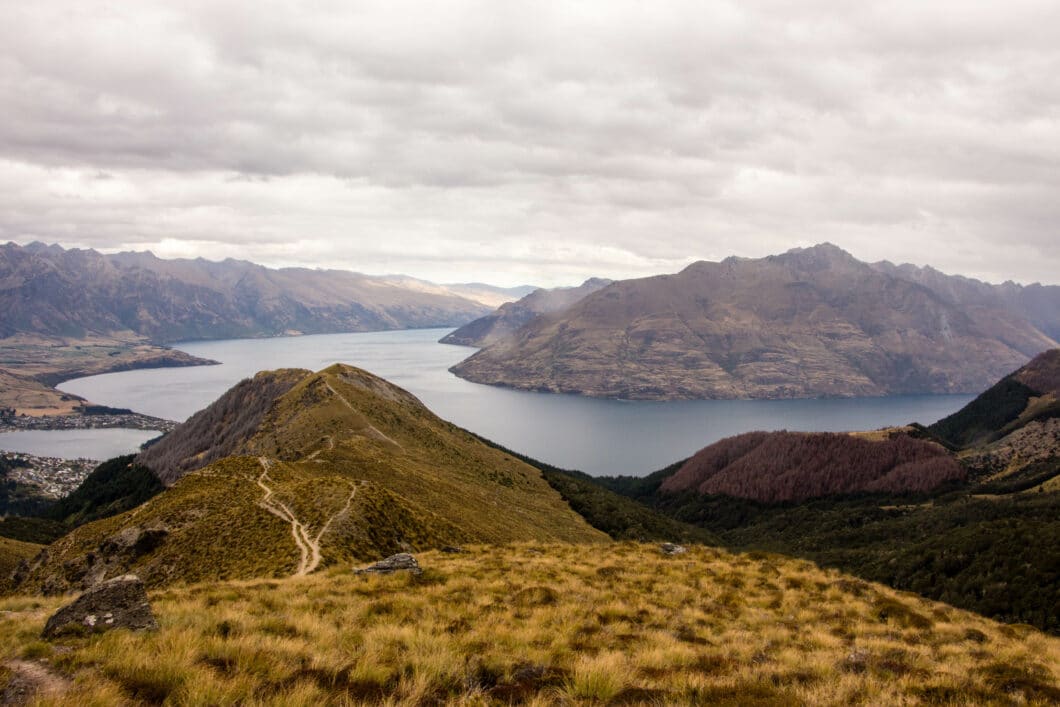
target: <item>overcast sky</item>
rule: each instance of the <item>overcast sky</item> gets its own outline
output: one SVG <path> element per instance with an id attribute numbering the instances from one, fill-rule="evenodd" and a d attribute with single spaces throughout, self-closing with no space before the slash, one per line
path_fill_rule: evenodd
<path id="1" fill-rule="evenodd" d="M 0 241 L 43 241 L 105 250 L 149 249 L 161 256 L 241 257 L 266 264 L 338 267 L 378 274 L 400 272 L 438 281 L 571 284 L 593 275 L 617 278 L 676 271 L 693 260 L 765 255 L 829 240 L 864 260 L 912 262 L 994 281 L 1060 283 L 1060 2 L 922 2 L 569 2 L 349 2 L 319 3 L 0 0 Z"/>

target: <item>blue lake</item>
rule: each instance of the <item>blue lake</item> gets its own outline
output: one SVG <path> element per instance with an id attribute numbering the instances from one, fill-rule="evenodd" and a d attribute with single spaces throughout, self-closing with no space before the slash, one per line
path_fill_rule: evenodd
<path id="1" fill-rule="evenodd" d="M 38 456 L 63 458 L 67 459 L 82 458 L 100 461 L 136 451 L 145 441 L 160 436 L 157 431 L 118 428 L 114 429 L 37 430 L 22 430 L 0 433 L 0 449 Z"/>
<path id="2" fill-rule="evenodd" d="M 751 430 L 821 430 L 836 431 L 872 429 L 915 421 L 928 424 L 957 410 L 973 398 L 968 395 L 762 401 L 718 401 L 630 402 L 508 390 L 471 383 L 451 375 L 447 369 L 473 352 L 468 348 L 436 343 L 447 329 L 401 331 L 183 343 L 175 347 L 195 355 L 223 362 L 217 366 L 129 371 L 71 380 L 58 387 L 98 403 L 180 421 L 209 404 L 235 383 L 265 368 L 296 367 L 318 370 L 338 361 L 359 366 L 412 392 L 439 416 L 507 447 L 556 466 L 581 470 L 594 475 L 627 474 L 642 475 L 666 466 L 723 437 Z"/>

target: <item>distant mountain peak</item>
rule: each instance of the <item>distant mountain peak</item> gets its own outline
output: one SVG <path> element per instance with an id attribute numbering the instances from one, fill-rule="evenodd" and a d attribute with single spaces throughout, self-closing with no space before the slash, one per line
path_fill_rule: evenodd
<path id="1" fill-rule="evenodd" d="M 845 250 L 831 243 L 825 242 L 810 247 L 800 248 L 793 248 L 778 256 L 773 256 L 778 260 L 814 266 L 854 265 L 864 267 L 868 266 Z"/>

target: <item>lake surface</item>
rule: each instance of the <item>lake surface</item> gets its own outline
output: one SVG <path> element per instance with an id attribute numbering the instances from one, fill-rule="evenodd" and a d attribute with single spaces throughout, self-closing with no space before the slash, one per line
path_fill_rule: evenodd
<path id="1" fill-rule="evenodd" d="M 142 443 L 160 435 L 157 431 L 119 428 L 114 429 L 34 430 L 22 430 L 0 433 L 0 450 L 16 452 L 38 456 L 69 459 L 82 458 L 101 461 L 137 451 Z"/>
<path id="2" fill-rule="evenodd" d="M 212 402 L 236 382 L 266 368 L 297 367 L 318 370 L 337 362 L 359 366 L 410 391 L 441 417 L 514 450 L 560 467 L 581 470 L 594 475 L 627 474 L 643 475 L 666 466 L 723 437 L 751 430 L 818 430 L 837 431 L 871 429 L 915 421 L 928 424 L 965 406 L 974 396 L 899 396 L 883 398 L 731 401 L 630 402 L 508 390 L 463 381 L 446 370 L 472 353 L 474 349 L 436 343 L 448 329 L 402 331 L 184 343 L 175 347 L 191 354 L 223 362 L 217 366 L 129 371 L 71 380 L 58 387 L 97 403 L 180 421 Z"/>

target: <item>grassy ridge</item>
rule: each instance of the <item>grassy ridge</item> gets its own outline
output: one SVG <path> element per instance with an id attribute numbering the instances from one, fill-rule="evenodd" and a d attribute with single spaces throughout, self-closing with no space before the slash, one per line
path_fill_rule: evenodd
<path id="1" fill-rule="evenodd" d="M 39 544 L 48 544 L 65 534 L 68 529 L 65 525 L 49 519 L 33 517 L 9 516 L 0 518 L 0 538 L 7 538 L 24 542 Z"/>
<path id="2" fill-rule="evenodd" d="M 251 438 L 237 445 L 250 455 L 230 456 L 184 476 L 172 486 L 129 512 L 80 527 L 53 545 L 47 562 L 30 574 L 23 591 L 79 589 L 84 578 L 134 571 L 151 585 L 258 577 L 280 577 L 334 563 L 377 558 L 406 549 L 422 549 L 469 542 L 557 541 L 602 543 L 607 537 L 584 522 L 544 480 L 540 472 L 433 415 L 410 394 L 356 368 L 336 366 L 306 377 L 270 406 Z M 105 552 L 108 539 L 133 528 L 165 532 L 159 543 L 143 553 Z"/>
<path id="3" fill-rule="evenodd" d="M 1012 628 L 939 604 L 849 578 L 802 561 L 761 554 L 736 555 L 704 547 L 668 559 L 653 546 L 623 543 L 588 550 L 583 546 L 526 544 L 498 547 L 472 547 L 466 555 L 422 554 L 423 576 L 358 577 L 342 566 L 305 578 L 190 586 L 151 593 L 161 629 L 152 635 L 115 632 L 92 638 L 65 638 L 57 646 L 36 640 L 44 621 L 60 600 L 16 598 L 1 600 L 0 621 L 0 659 L 36 659 L 75 678 L 69 692 L 53 704 L 112 704 L 127 701 L 184 704 L 693 704 L 748 705 L 823 704 L 1010 704 L 1015 698 L 1042 705 L 1060 700 L 1060 641 L 1027 628 Z"/>

